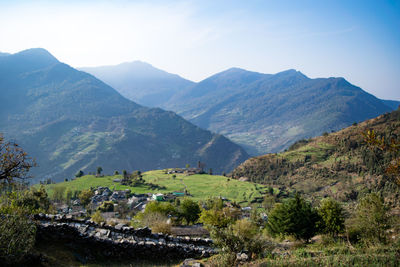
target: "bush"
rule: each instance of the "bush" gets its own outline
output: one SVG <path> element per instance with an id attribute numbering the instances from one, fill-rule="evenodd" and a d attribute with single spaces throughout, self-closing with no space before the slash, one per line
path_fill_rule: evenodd
<path id="1" fill-rule="evenodd" d="M 102 216 L 99 210 L 97 210 L 92 216 L 91 218 L 93 222 L 95 222 L 99 224 L 99 223 L 104 222 L 105 222 L 105 220 Z"/>
<path id="2" fill-rule="evenodd" d="M 0 263 L 13 264 L 17 263 L 26 255 L 31 251 L 35 243 L 36 227 L 34 223 L 29 218 L 31 214 L 39 212 L 46 212 L 50 207 L 46 192 L 42 186 L 39 190 L 34 189 L 23 191 L 15 191 L 2 194 L 0 198 Z"/>
<path id="3" fill-rule="evenodd" d="M 110 212 L 114 211 L 114 203 L 111 201 L 104 201 L 101 206 L 98 207 L 98 210 L 102 212 Z"/>
<path id="4" fill-rule="evenodd" d="M 18 262 L 26 255 L 31 251 L 35 243 L 36 228 L 33 222 L 29 218 L 26 214 L 18 213 L 14 213 L 10 214 L 0 214 L 0 259 L 7 263 L 13 263 Z"/>
<path id="5" fill-rule="evenodd" d="M 153 233 L 158 233 L 171 234 L 171 224 L 168 223 L 168 217 L 158 212 L 148 212 L 144 214 L 143 214 L 140 219 L 141 224 L 147 226 L 151 228 Z"/>
<path id="6" fill-rule="evenodd" d="M 232 224 L 225 228 L 212 227 L 210 233 L 215 245 L 221 249 L 225 253 L 229 255 L 235 255 L 240 252 L 246 251 L 251 259 L 262 255 L 266 252 L 271 252 L 273 247 L 271 242 L 263 237 L 259 230 L 259 227 L 248 219 L 241 219 Z M 231 259 L 228 255 L 227 258 Z"/>

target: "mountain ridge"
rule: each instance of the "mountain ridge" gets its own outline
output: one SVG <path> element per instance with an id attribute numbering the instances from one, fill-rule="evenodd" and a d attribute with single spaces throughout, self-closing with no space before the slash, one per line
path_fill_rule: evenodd
<path id="1" fill-rule="evenodd" d="M 228 172 L 248 157 L 247 153 L 240 147 L 224 137 L 202 129 L 188 122 L 173 112 L 160 109 L 143 107 L 123 97 L 111 87 L 86 72 L 76 70 L 68 65 L 51 59 L 41 50 L 34 50 L 8 56 L 6 62 L 0 58 L 0 89 L 3 102 L 10 104 L 0 106 L 0 132 L 4 132 L 6 138 L 13 138 L 33 157 L 37 159 L 39 167 L 32 170 L 36 181 L 47 178 L 59 180 L 70 177 L 80 169 L 94 172 L 97 166 L 102 166 L 105 172 L 111 173 L 115 170 L 125 169 L 131 171 L 136 169 L 145 170 L 173 167 L 183 167 L 187 163 L 195 166 L 200 160 L 217 173 Z M 13 63 L 15 67 L 12 71 L 4 65 Z M 25 57 L 23 67 L 19 66 Z"/>
<path id="2" fill-rule="evenodd" d="M 168 101 L 170 97 L 178 92 L 193 85 L 193 82 L 183 78 L 178 75 L 169 73 L 154 67 L 148 63 L 140 61 L 135 61 L 131 62 L 125 62 L 117 65 L 113 65 L 96 67 L 83 67 L 78 69 L 89 73 L 113 87 L 117 89 L 121 94 L 131 100 L 143 105 L 151 107 L 160 107 L 162 103 Z"/>

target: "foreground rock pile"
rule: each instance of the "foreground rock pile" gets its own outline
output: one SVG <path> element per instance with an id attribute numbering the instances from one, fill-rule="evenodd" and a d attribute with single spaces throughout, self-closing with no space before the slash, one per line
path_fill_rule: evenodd
<path id="1" fill-rule="evenodd" d="M 37 238 L 48 241 L 62 241 L 74 247 L 89 258 L 102 256 L 103 257 L 129 258 L 174 259 L 196 258 L 207 257 L 217 252 L 211 247 L 213 240 L 200 238 L 181 237 L 177 237 L 161 234 L 152 234 L 150 228 L 143 228 L 135 229 L 131 227 L 120 225 L 114 227 L 102 224 L 97 224 L 91 221 L 74 219 L 59 215 L 38 214 L 33 217 L 36 222 L 38 227 L 37 234 Z"/>

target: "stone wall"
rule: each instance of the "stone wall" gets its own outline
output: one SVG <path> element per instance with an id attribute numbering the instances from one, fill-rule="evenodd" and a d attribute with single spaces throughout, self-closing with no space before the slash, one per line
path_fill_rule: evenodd
<path id="1" fill-rule="evenodd" d="M 91 221 L 68 218 L 61 215 L 56 215 L 38 214 L 33 217 L 38 226 L 37 235 L 38 240 L 50 241 L 62 241 L 76 248 L 88 258 L 109 257 L 121 258 L 165 260 L 175 260 L 179 259 L 207 257 L 217 252 L 212 247 L 212 240 L 200 238 L 180 237 L 174 237 L 169 235 L 159 234 L 152 234 L 149 228 L 143 228 L 135 229 L 131 227 L 117 225 L 116 227 L 103 224 L 97 224 Z"/>

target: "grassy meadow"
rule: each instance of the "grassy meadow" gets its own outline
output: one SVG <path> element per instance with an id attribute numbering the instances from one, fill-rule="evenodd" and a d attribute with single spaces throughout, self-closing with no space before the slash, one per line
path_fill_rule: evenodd
<path id="1" fill-rule="evenodd" d="M 175 174 L 175 179 L 173 174 L 167 174 L 162 170 L 155 170 L 146 172 L 142 174 L 145 182 L 157 185 L 163 189 L 152 189 L 147 185 L 142 185 L 134 187 L 123 185 L 117 182 L 113 182 L 114 179 L 122 179 L 122 175 L 97 177 L 93 175 L 88 175 L 69 181 L 54 184 L 50 184 L 45 186 L 51 197 L 55 187 L 65 187 L 72 191 L 81 191 L 90 188 L 96 188 L 100 186 L 104 186 L 108 187 L 112 190 L 118 190 L 129 189 L 134 193 L 167 193 L 177 191 L 182 192 L 186 189 L 194 200 L 203 200 L 212 197 L 223 197 L 239 203 L 243 205 L 249 204 L 250 201 L 257 197 L 261 197 L 266 191 L 268 187 L 263 185 L 231 179 L 227 177 L 217 175 L 199 174 L 191 175 L 179 174 Z"/>

